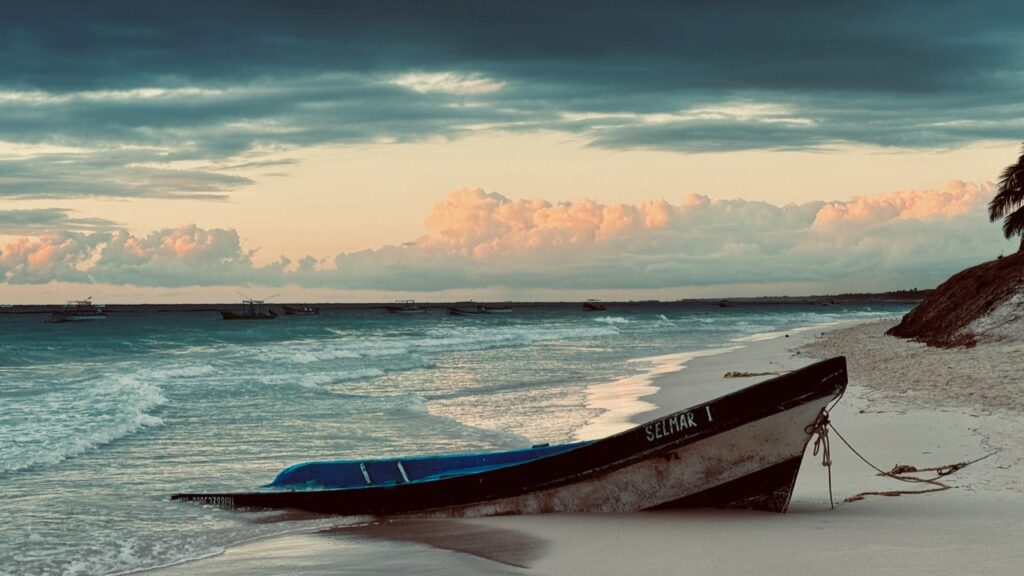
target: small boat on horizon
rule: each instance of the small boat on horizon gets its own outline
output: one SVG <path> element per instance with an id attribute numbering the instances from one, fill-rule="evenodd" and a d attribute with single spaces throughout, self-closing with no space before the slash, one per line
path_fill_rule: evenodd
<path id="1" fill-rule="evenodd" d="M 504 306 L 491 306 L 477 305 L 468 307 L 464 306 L 460 307 L 450 307 L 446 308 L 448 314 L 454 316 L 467 316 L 478 315 L 501 314 L 507 314 L 513 311 L 512 307 Z"/>
<path id="2" fill-rule="evenodd" d="M 282 309 L 285 315 L 294 315 L 307 316 L 318 315 L 320 314 L 319 307 L 315 306 L 304 305 L 300 307 L 286 305 L 282 305 Z"/>
<path id="3" fill-rule="evenodd" d="M 383 306 L 388 313 L 401 314 L 408 314 L 425 313 L 426 309 L 420 306 L 416 305 L 414 300 L 398 300 L 393 304 Z"/>
<path id="4" fill-rule="evenodd" d="M 606 311 L 607 307 L 599 301 L 595 300 L 588 300 L 582 303 L 582 307 L 584 311 Z"/>
<path id="5" fill-rule="evenodd" d="M 263 310 L 264 300 L 246 299 L 242 300 L 242 308 L 241 312 L 228 311 L 224 310 L 220 311 L 223 320 L 268 320 L 277 318 L 277 313 L 269 308 Z"/>
<path id="6" fill-rule="evenodd" d="M 170 498 L 233 509 L 290 509 L 322 514 L 387 516 L 468 517 L 530 513 L 629 512 L 652 509 L 702 507 L 739 508 L 786 512 L 806 447 L 827 414 L 828 405 L 839 398 L 847 385 L 846 358 L 837 356 L 654 420 L 607 438 L 556 445 L 541 444 L 518 450 L 395 458 L 305 462 L 283 469 L 272 482 L 258 491 L 231 493 L 178 493 Z"/>
<path id="7" fill-rule="evenodd" d="M 69 301 L 66 303 L 61 311 L 52 313 L 49 323 L 62 323 L 106 319 L 106 314 L 103 305 L 97 305 L 92 303 L 91 296 L 83 300 Z"/>

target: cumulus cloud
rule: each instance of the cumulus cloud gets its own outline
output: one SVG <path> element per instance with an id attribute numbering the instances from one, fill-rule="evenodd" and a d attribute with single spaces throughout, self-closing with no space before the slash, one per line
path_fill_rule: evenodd
<path id="1" fill-rule="evenodd" d="M 420 248 L 480 257 L 507 255 L 524 255 L 542 250 L 563 247 L 584 247 L 667 225 L 671 215 L 671 206 L 665 201 L 648 202 L 638 205 L 615 204 L 605 205 L 586 198 L 574 202 L 554 204 L 541 199 L 511 200 L 498 194 L 467 188 L 453 191 L 446 200 L 435 205 L 425 224 L 432 233 L 418 242 Z"/>
<path id="2" fill-rule="evenodd" d="M 140 238 L 125 231 L 84 233 L 72 232 L 47 232 L 35 237 L 16 238 L 0 247 L 0 276 L 8 283 L 44 283 L 52 281 L 95 282 L 149 286 L 236 285 L 252 283 L 275 284 L 282 282 L 288 261 L 284 260 L 259 268 L 251 262 L 252 252 L 243 249 L 236 231 L 228 229 L 202 229 L 194 224 L 152 232 Z"/>
<path id="3" fill-rule="evenodd" d="M 943 217 L 948 218 L 975 211 L 989 200 L 995 193 L 991 183 L 973 184 L 960 181 L 949 181 L 942 191 L 899 191 L 875 197 L 856 197 L 850 202 L 828 203 L 821 207 L 815 218 L 814 227 L 825 228 L 841 223 L 876 224 L 895 219 L 905 219 L 926 220 Z"/>
<path id="4" fill-rule="evenodd" d="M 993 191 L 990 183 L 949 182 L 942 190 L 896 192 L 839 202 L 813 202 L 783 205 L 741 199 L 714 199 L 698 194 L 686 194 L 676 201 L 660 200 L 633 205 L 604 204 L 588 199 L 557 203 L 539 199 L 513 199 L 478 189 L 459 189 L 435 205 L 427 220 L 428 234 L 407 246 L 337 256 L 337 269 L 351 273 L 338 280 L 347 286 L 365 288 L 409 286 L 410 277 L 418 289 L 498 286 L 520 288 L 598 289 L 603 288 L 659 288 L 759 282 L 833 282 L 839 287 L 850 282 L 880 290 L 903 286 L 931 286 L 965 266 L 993 257 L 1008 246 L 986 219 L 983 206 Z"/>
<path id="5" fill-rule="evenodd" d="M 136 236 L 125 231 L 51 234 L 17 239 L 0 248 L 0 269 L 6 282 L 27 283 L 68 280 L 171 287 L 195 285 L 295 285 L 320 288 L 422 291 L 492 287 L 566 290 L 683 288 L 691 286 L 767 283 L 854 285 L 874 290 L 933 285 L 966 266 L 994 257 L 1011 247 L 987 218 L 984 206 L 994 191 L 991 184 L 951 181 L 940 190 L 900 191 L 843 201 L 779 205 L 741 199 L 717 199 L 697 194 L 633 204 L 603 203 L 587 198 L 566 202 L 512 198 L 475 188 L 457 189 L 435 205 L 426 219 L 427 234 L 407 244 L 336 255 L 333 269 L 322 268 L 314 258 L 304 257 L 294 267 L 288 257 L 260 267 L 252 263 L 253 250 L 242 246 L 236 230 L 204 229 L 191 224 Z"/>
<path id="6" fill-rule="evenodd" d="M 6 282 L 31 284 L 55 281 L 78 282 L 88 282 L 92 280 L 87 273 L 79 268 L 84 263 L 92 257 L 98 245 L 106 240 L 110 236 L 104 233 L 87 234 L 71 232 L 45 233 L 34 238 L 21 237 L 4 245 L 0 250 L 0 276 Z"/>
<path id="7" fill-rule="evenodd" d="M 245 284 L 253 283 L 276 284 L 282 282 L 282 272 L 287 262 L 257 267 L 251 261 L 252 251 L 243 250 L 237 231 L 230 229 L 204 229 L 192 224 L 152 232 L 141 238 L 124 231 L 114 233 L 98 252 L 99 258 L 89 270 L 90 275 L 98 281 L 116 284 L 129 284 L 149 286 L 171 286 Z"/>

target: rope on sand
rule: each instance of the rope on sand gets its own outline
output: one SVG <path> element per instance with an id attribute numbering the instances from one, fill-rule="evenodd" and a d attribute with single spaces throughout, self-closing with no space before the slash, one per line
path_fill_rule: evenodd
<path id="1" fill-rule="evenodd" d="M 999 451 L 994 451 L 973 460 L 940 466 L 923 468 L 917 468 L 911 465 L 896 465 L 889 471 L 882 470 L 869 461 L 852 446 L 830 422 L 829 425 L 832 430 L 849 449 L 869 466 L 877 471 L 878 475 L 909 483 L 922 483 L 931 485 L 934 487 L 917 490 L 869 491 L 856 494 L 845 499 L 844 502 L 851 502 L 863 500 L 865 496 L 873 495 L 882 496 L 900 496 L 906 494 L 920 494 L 947 490 L 952 487 L 939 480 L 944 477 L 954 473 L 970 465 L 995 455 Z M 935 472 L 935 476 L 923 478 L 911 475 L 926 472 Z"/>
<path id="2" fill-rule="evenodd" d="M 839 397 L 830 406 L 822 408 L 815 422 L 806 428 L 806 432 L 816 436 L 812 453 L 816 456 L 821 452 L 823 465 L 828 469 L 828 483 L 831 509 L 835 508 L 832 492 L 831 463 L 832 465 L 828 433 L 830 428 L 849 449 L 861 460 L 876 471 L 878 475 L 909 483 L 925 483 L 933 487 L 916 490 L 871 491 L 858 493 L 845 499 L 844 502 L 859 501 L 870 495 L 885 496 L 900 496 L 906 494 L 922 494 L 947 490 L 952 487 L 939 480 L 970 465 L 995 455 L 999 451 L 994 451 L 974 460 L 941 466 L 924 468 L 898 464 L 888 471 L 884 471 L 868 460 L 846 440 L 829 419 L 829 411 L 839 401 Z M 935 471 L 934 477 L 922 477 L 911 475 Z"/>

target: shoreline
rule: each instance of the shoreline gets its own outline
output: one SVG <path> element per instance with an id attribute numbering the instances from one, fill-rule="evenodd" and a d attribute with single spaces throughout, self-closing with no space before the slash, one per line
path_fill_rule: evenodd
<path id="1" fill-rule="evenodd" d="M 832 414 L 839 431 L 870 459 L 886 469 L 898 463 L 922 467 L 968 461 L 1000 448 L 995 456 L 966 468 L 944 480 L 955 488 L 939 493 L 892 498 L 874 497 L 847 504 L 842 499 L 863 491 L 904 490 L 908 486 L 877 476 L 833 437 L 831 480 L 837 507 L 830 511 L 827 470 L 807 450 L 788 515 L 740 511 L 698 510 L 643 512 L 627 514 L 563 514 L 404 521 L 271 538 L 230 548 L 219 556 L 144 573 L 169 576 L 200 572 L 208 574 L 383 574 L 401 570 L 417 573 L 486 574 L 610 574 L 678 571 L 681 561 L 689 570 L 736 574 L 804 572 L 827 563 L 839 575 L 869 572 L 1017 574 L 1024 555 L 1019 545 L 1024 523 L 1024 447 L 1024 414 L 1013 405 L 998 408 L 996 391 L 1012 388 L 994 383 L 986 397 L 968 394 L 969 384 L 951 377 L 946 385 L 966 391 L 949 393 L 928 385 L 934 371 L 949 372 L 946 364 L 930 366 L 943 357 L 952 366 L 993 361 L 1014 366 L 1013 356 L 994 349 L 981 360 L 883 337 L 886 320 L 854 320 L 827 327 L 813 327 L 776 338 L 750 342 L 730 351 L 689 359 L 681 368 L 653 375 L 637 400 L 656 407 L 629 416 L 645 421 L 700 402 L 701 395 L 718 395 L 768 377 L 723 378 L 726 371 L 759 372 L 790 370 L 841 348 L 850 361 L 850 387 Z M 893 388 L 892 374 L 918 379 Z M 893 357 L 876 356 L 895 346 Z"/>
<path id="2" fill-rule="evenodd" d="M 735 340 L 719 354 L 703 354 L 696 356 L 676 371 L 655 377 L 651 385 L 657 389 L 646 400 L 656 408 L 633 415 L 633 426 L 706 401 L 773 377 L 773 373 L 783 373 L 797 369 L 818 359 L 798 353 L 797 349 L 812 341 L 817 335 L 872 321 L 874 319 L 853 319 L 798 327 L 790 330 L 757 334 Z M 752 376 L 723 377 L 728 372 L 748 373 Z"/>
<path id="3" fill-rule="evenodd" d="M 588 406 L 604 411 L 575 431 L 574 440 L 602 438 L 770 378 L 772 373 L 785 373 L 812 362 L 815 358 L 794 356 L 793 351 L 811 341 L 818 334 L 877 320 L 873 318 L 844 320 L 795 327 L 789 330 L 759 333 L 735 339 L 719 347 L 634 359 L 628 362 L 650 362 L 653 366 L 645 372 L 588 387 Z M 751 376 L 733 376 L 723 380 L 725 372 L 749 373 Z"/>

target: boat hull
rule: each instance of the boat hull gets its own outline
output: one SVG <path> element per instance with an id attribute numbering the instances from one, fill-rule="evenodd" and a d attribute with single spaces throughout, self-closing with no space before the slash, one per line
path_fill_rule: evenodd
<path id="1" fill-rule="evenodd" d="M 787 509 L 801 458 L 819 414 L 846 386 L 845 358 L 824 361 L 706 403 L 665 416 L 628 431 L 557 454 L 507 467 L 437 479 L 371 485 L 338 489 L 209 494 L 177 494 L 173 498 L 243 509 L 290 508 L 325 514 L 454 516 L 459 517 L 556 512 L 625 512 L 667 507 L 702 506 L 751 508 L 783 512 Z"/>
<path id="2" fill-rule="evenodd" d="M 52 314 L 49 322 L 54 323 L 80 322 L 87 321 L 102 320 L 106 319 L 106 314 L 73 314 L 57 312 Z"/>
<path id="3" fill-rule="evenodd" d="M 243 314 L 227 311 L 221 311 L 222 319 L 225 320 L 270 320 L 274 319 L 278 316 L 272 313 L 254 314 Z"/>

